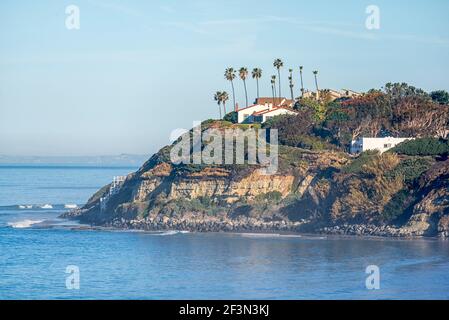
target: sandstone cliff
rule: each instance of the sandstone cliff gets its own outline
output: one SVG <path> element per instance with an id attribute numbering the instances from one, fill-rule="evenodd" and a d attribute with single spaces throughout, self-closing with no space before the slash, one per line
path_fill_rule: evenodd
<path id="1" fill-rule="evenodd" d="M 373 154 L 355 158 L 342 152 L 332 151 L 310 151 L 291 147 L 279 146 L 279 169 L 275 174 L 265 175 L 260 172 L 261 165 L 173 165 L 169 159 L 170 145 L 153 155 L 137 172 L 129 175 L 118 193 L 110 198 L 104 211 L 100 209 L 100 198 L 108 193 L 110 186 L 105 186 L 94 195 L 83 208 L 65 215 L 95 225 L 151 230 L 172 229 L 203 231 L 269 231 L 277 230 L 342 234 L 395 236 L 449 236 L 449 160 L 443 161 L 430 158 L 400 157 L 393 154 Z"/>

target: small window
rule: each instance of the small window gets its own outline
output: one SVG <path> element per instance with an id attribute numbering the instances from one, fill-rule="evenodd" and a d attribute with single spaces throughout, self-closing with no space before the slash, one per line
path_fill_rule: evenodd
<path id="1" fill-rule="evenodd" d="M 389 144 L 384 144 L 384 148 L 391 148 L 392 147 L 391 143 L 387 143 Z"/>

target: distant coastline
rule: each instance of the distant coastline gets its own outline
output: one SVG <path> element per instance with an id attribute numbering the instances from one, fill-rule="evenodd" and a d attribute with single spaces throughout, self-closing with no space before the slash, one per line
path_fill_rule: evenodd
<path id="1" fill-rule="evenodd" d="M 89 166 L 93 165 L 98 166 L 129 166 L 138 167 L 148 159 L 148 155 L 122 154 L 118 155 L 85 156 L 27 156 L 5 155 L 0 155 L 0 165 L 66 165 Z"/>

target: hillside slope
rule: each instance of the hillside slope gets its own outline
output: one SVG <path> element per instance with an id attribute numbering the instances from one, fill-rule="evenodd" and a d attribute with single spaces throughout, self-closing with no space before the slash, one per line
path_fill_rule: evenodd
<path id="1" fill-rule="evenodd" d="M 174 165 L 169 158 L 171 146 L 167 146 L 154 155 L 136 172 L 129 175 L 118 193 L 110 198 L 105 210 L 100 210 L 100 198 L 109 192 L 110 186 L 105 186 L 94 195 L 83 208 L 70 212 L 64 215 L 94 225 L 122 228 L 153 230 L 173 229 L 197 231 L 283 231 L 392 236 L 438 236 L 447 237 L 449 233 L 449 160 L 439 161 L 430 157 L 408 157 L 387 153 L 380 155 L 376 153 L 363 154 L 355 159 L 345 152 L 328 150 L 314 151 L 285 146 L 279 146 L 279 169 L 274 175 L 264 175 L 259 172 L 261 165 Z M 239 125 L 216 121 L 207 124 L 221 130 Z"/>

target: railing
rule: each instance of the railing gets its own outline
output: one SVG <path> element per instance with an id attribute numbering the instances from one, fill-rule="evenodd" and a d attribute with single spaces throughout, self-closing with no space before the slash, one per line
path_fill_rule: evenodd
<path id="1" fill-rule="evenodd" d="M 109 201 L 111 197 L 119 192 L 123 184 L 126 179 L 126 176 L 114 176 L 108 192 L 105 196 L 100 198 L 100 210 L 103 211 L 105 210 Z"/>

